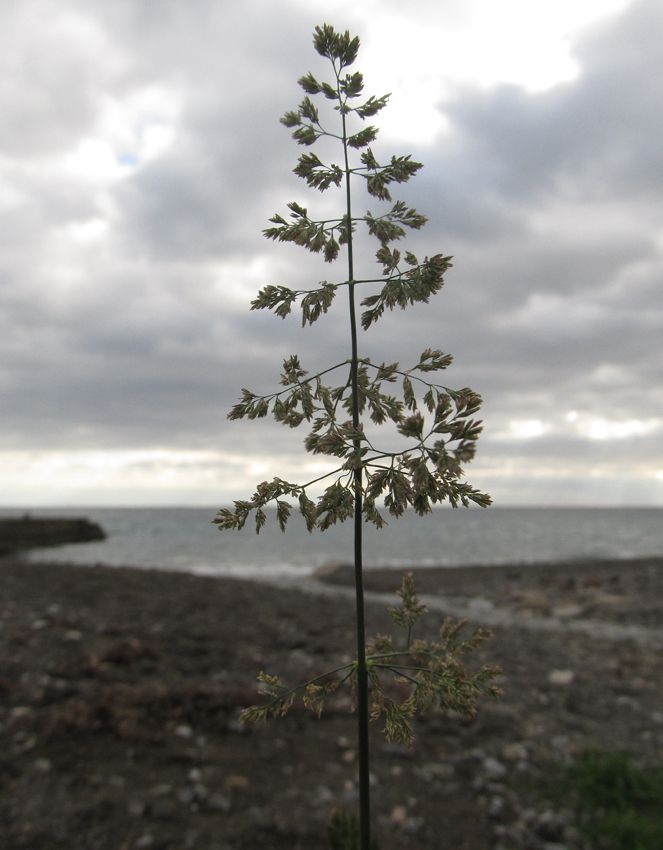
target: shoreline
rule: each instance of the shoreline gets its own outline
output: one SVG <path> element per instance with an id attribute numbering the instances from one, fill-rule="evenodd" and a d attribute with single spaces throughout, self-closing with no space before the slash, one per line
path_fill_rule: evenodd
<path id="1" fill-rule="evenodd" d="M 276 584 L 125 567 L 95 567 L 14 559 L 0 559 L 0 762 L 0 844 L 8 850 L 159 850 L 250 850 L 263 845 L 273 850 L 324 850 L 327 820 L 334 809 L 355 806 L 355 719 L 350 713 L 350 694 L 341 694 L 320 721 L 298 710 L 264 727 L 248 728 L 238 722 L 239 710 L 259 699 L 254 678 L 262 668 L 294 683 L 333 666 L 354 650 L 354 605 L 333 595 L 334 584 L 348 592 L 341 572 L 323 584 L 333 594 L 319 597 Z M 536 570 L 471 568 L 417 570 L 418 591 L 441 601 L 428 617 L 432 631 L 440 627 L 445 598 L 481 600 L 472 619 L 479 623 L 487 605 L 512 607 L 514 619 L 493 628 L 493 637 L 481 648 L 479 659 L 502 666 L 503 698 L 484 703 L 473 721 L 434 711 L 417 721 L 414 751 L 387 744 L 377 728 L 372 729 L 375 824 L 382 850 L 492 850 L 500 841 L 517 850 L 538 850 L 553 841 L 574 850 L 567 811 L 552 816 L 539 788 L 554 766 L 588 747 L 626 750 L 643 760 L 663 759 L 663 676 L 660 650 L 627 639 L 608 641 L 570 630 L 531 633 L 518 623 L 542 605 L 556 607 L 559 623 L 572 622 L 582 607 L 595 606 L 581 615 L 655 628 L 661 624 L 663 560 L 644 560 L 627 567 L 614 561 Z M 394 605 L 400 570 L 367 573 L 371 593 L 388 591 Z M 367 605 L 368 634 L 393 631 L 382 599 Z"/>
<path id="2" fill-rule="evenodd" d="M 436 566 L 364 567 L 364 588 L 369 604 L 371 595 L 397 593 L 404 573 L 413 573 L 418 594 L 448 599 L 451 608 L 469 607 L 469 619 L 481 619 L 481 614 L 496 609 L 514 618 L 538 615 L 561 618 L 566 621 L 588 616 L 603 621 L 663 628 L 663 556 L 645 556 L 634 558 L 584 558 L 492 564 L 463 564 Z M 54 568 L 110 571 L 114 573 L 127 571 L 163 575 L 187 576 L 218 581 L 240 581 L 264 587 L 302 589 L 318 596 L 324 587 L 354 588 L 354 569 L 351 564 L 337 563 L 315 568 L 305 572 L 295 569 L 280 573 L 250 567 L 245 573 L 240 565 L 232 573 L 218 572 L 213 568 L 190 569 L 139 565 L 74 562 L 12 554 L 0 557 L 0 561 L 50 566 Z"/>
<path id="3" fill-rule="evenodd" d="M 389 574 L 413 571 L 417 573 L 462 571 L 466 573 L 488 571 L 501 571 L 515 569 L 540 570 L 590 569 L 614 568 L 643 565 L 663 566 L 663 553 L 642 555 L 592 556 L 581 555 L 556 559 L 546 558 L 538 560 L 505 558 L 498 561 L 480 560 L 476 561 L 443 563 L 429 562 L 425 563 L 407 562 L 400 564 L 364 563 L 364 574 L 371 575 L 382 573 Z M 224 572 L 225 566 L 215 566 L 205 563 L 186 566 L 168 566 L 125 562 L 115 563 L 96 558 L 71 559 L 57 557 L 59 546 L 54 546 L 50 552 L 39 547 L 9 552 L 0 552 L 0 560 L 6 559 L 71 566 L 149 570 L 180 573 L 222 578 L 241 577 L 240 572 L 245 568 L 249 579 L 271 571 L 281 569 L 294 575 L 323 575 L 339 570 L 352 570 L 352 563 L 343 561 L 330 561 L 314 567 L 306 568 L 290 564 L 283 564 L 275 567 L 259 565 L 233 565 L 232 574 Z"/>

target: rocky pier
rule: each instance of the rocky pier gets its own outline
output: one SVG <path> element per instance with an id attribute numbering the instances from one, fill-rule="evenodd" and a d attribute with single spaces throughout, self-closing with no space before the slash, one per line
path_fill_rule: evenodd
<path id="1" fill-rule="evenodd" d="M 102 540 L 107 536 L 98 524 L 85 518 L 63 517 L 34 518 L 28 514 L 18 517 L 0 518 L 0 556 L 9 554 L 36 547 Z"/>

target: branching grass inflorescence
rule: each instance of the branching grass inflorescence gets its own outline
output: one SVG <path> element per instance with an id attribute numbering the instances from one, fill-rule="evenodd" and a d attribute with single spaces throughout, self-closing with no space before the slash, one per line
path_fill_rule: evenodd
<path id="1" fill-rule="evenodd" d="M 464 638 L 463 623 L 444 622 L 436 641 L 412 640 L 412 630 L 425 609 L 417 599 L 411 575 L 403 580 L 400 606 L 390 612 L 395 623 L 406 631 L 401 645 L 382 635 L 367 644 L 364 623 L 362 523 L 383 527 L 386 514 L 397 519 L 410 507 L 423 516 L 438 504 L 489 506 L 490 498 L 463 480 L 463 465 L 473 459 L 482 425 L 476 417 L 482 398 L 470 388 L 454 389 L 433 378 L 451 365 L 452 356 L 436 348 L 425 348 L 413 364 L 375 362 L 358 351 L 358 325 L 368 331 L 390 311 L 427 303 L 442 287 L 453 258 L 441 252 L 421 258 L 393 244 L 426 225 L 427 218 L 391 194 L 394 186 L 409 181 L 423 166 L 408 155 L 379 156 L 373 148 L 379 129 L 365 122 L 386 107 L 390 95 L 365 97 L 362 73 L 350 70 L 359 51 L 359 40 L 326 24 L 315 28 L 314 48 L 331 65 L 331 79 L 321 82 L 310 72 L 298 79 L 305 96 L 297 107 L 280 118 L 298 144 L 310 148 L 322 139 L 333 140 L 340 154 L 338 162 L 325 162 L 312 150 L 301 154 L 293 171 L 310 187 L 321 192 L 337 189 L 345 196 L 337 217 L 318 219 L 297 201 L 287 203 L 287 212 L 274 214 L 263 234 L 270 240 L 297 245 L 333 264 L 343 253 L 347 272 L 334 282 L 324 280 L 307 290 L 269 283 L 251 301 L 252 310 L 268 309 L 283 320 L 299 307 L 302 326 L 312 325 L 327 314 L 340 290 L 347 291 L 350 351 L 344 359 L 316 373 L 308 372 L 296 354 L 284 359 L 279 388 L 264 395 L 245 388 L 228 416 L 233 420 L 271 417 L 291 429 L 306 423 L 305 450 L 337 459 L 332 470 L 312 480 L 294 483 L 278 477 L 259 483 L 251 497 L 219 510 L 215 522 L 221 530 L 242 529 L 251 518 L 257 533 L 267 523 L 267 507 L 274 507 L 279 527 L 284 531 L 295 505 L 311 532 L 353 518 L 357 658 L 291 688 L 269 673 L 259 674 L 266 701 L 243 712 L 245 721 L 284 715 L 297 701 L 319 716 L 327 699 L 344 683 L 350 683 L 356 696 L 359 750 L 359 850 L 370 848 L 368 717 L 382 721 L 388 739 L 412 744 L 414 715 L 434 705 L 472 714 L 481 695 L 494 695 L 496 668 L 485 666 L 472 673 L 466 670 L 463 658 L 487 637 L 481 629 Z M 374 257 L 380 276 L 355 273 L 354 235 L 361 226 L 377 244 Z M 353 214 L 353 186 L 360 180 L 371 197 L 390 206 L 385 210 Z M 390 424 L 403 442 L 396 448 L 377 445 L 367 422 L 375 426 Z M 355 293 L 363 292 L 358 315 Z"/>

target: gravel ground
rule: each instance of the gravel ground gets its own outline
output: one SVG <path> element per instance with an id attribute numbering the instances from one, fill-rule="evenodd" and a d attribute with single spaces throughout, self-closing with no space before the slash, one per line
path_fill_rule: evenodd
<path id="1" fill-rule="evenodd" d="M 312 584 L 309 592 L 251 582 L 140 570 L 38 563 L 0 560 L 0 846 L 6 850 L 186 850 L 235 850 L 257 848 L 323 850 L 328 819 L 334 810 L 356 806 L 355 721 L 348 696 L 338 696 L 320 721 L 300 711 L 260 728 L 247 728 L 237 720 L 241 708 L 256 701 L 255 674 L 263 668 L 295 683 L 351 657 L 353 642 L 353 606 L 340 592 L 350 576 L 344 567 Z M 497 623 L 480 659 L 502 665 L 504 697 L 484 704 L 474 721 L 436 712 L 418 721 L 414 750 L 388 744 L 376 727 L 372 743 L 373 819 L 381 850 L 538 850 L 579 847 L 571 810 L 550 807 L 543 790 L 554 766 L 588 746 L 626 750 L 645 760 L 663 758 L 663 681 L 658 643 L 663 620 L 663 561 L 630 561 L 415 571 L 420 591 L 435 602 L 428 619 L 436 630 L 446 609 Z M 383 600 L 371 601 L 371 593 L 396 589 L 400 574 L 380 570 L 367 575 L 369 632 L 391 631 Z M 573 629 L 578 622 L 640 627 L 632 634 Z"/>

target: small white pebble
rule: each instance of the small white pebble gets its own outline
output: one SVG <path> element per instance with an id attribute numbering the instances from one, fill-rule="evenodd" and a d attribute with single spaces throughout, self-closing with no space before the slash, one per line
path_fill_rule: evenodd
<path id="1" fill-rule="evenodd" d="M 566 669 L 560 669 L 558 670 L 551 670 L 548 675 L 548 680 L 550 684 L 561 686 L 568 686 L 574 681 L 575 675 L 574 671 Z"/>
<path id="2" fill-rule="evenodd" d="M 402 826 L 405 822 L 408 814 L 405 805 L 397 805 L 391 810 L 389 821 L 394 825 L 398 826 Z"/>

